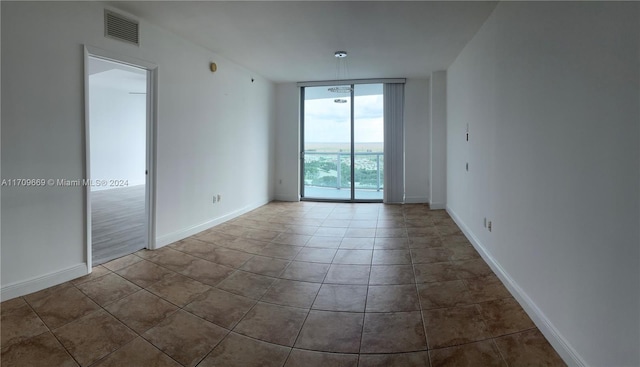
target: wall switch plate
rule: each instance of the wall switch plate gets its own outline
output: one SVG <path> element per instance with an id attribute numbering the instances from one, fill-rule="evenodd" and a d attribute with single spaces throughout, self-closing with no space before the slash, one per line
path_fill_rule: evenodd
<path id="1" fill-rule="evenodd" d="M 487 220 L 485 216 L 484 219 L 483 224 L 486 229 L 487 226 Z"/>

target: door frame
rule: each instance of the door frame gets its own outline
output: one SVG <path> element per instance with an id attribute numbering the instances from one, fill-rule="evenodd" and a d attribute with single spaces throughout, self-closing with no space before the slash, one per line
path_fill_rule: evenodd
<path id="1" fill-rule="evenodd" d="M 89 61 L 91 57 L 127 65 L 146 70 L 147 75 L 146 98 L 146 185 L 145 209 L 147 236 L 147 249 L 156 249 L 155 226 L 155 216 L 156 192 L 155 188 L 156 178 L 156 152 L 158 104 L 158 65 L 150 62 L 118 54 L 113 52 L 84 44 L 84 129 L 85 141 L 84 148 L 85 170 L 84 179 L 91 180 L 90 139 L 90 108 Z M 86 222 L 86 262 L 88 275 L 92 270 L 92 249 L 91 190 L 90 185 L 85 185 L 85 210 L 84 215 Z"/>

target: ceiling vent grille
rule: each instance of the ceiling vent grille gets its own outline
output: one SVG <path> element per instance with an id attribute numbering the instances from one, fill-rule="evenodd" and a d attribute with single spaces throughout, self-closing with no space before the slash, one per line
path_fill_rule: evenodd
<path id="1" fill-rule="evenodd" d="M 105 10 L 104 14 L 105 36 L 137 45 L 139 45 L 139 23 L 135 21 L 113 12 Z"/>

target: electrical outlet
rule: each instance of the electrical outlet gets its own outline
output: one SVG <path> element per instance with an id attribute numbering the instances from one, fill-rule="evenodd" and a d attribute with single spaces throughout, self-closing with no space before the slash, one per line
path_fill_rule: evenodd
<path id="1" fill-rule="evenodd" d="M 487 226 L 490 233 L 492 230 L 492 222 L 490 221 L 488 221 L 488 226 Z"/>

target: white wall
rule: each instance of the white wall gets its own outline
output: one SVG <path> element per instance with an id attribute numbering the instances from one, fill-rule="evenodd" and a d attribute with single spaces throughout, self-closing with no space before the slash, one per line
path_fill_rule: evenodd
<path id="1" fill-rule="evenodd" d="M 146 112 L 146 94 L 133 94 L 129 92 L 144 92 L 146 88 L 146 78 L 144 74 L 139 79 L 137 83 L 124 83 L 119 73 L 131 73 L 115 69 L 96 74 L 90 75 L 90 142 L 91 176 L 92 180 L 126 180 L 128 186 L 143 185 L 146 180 L 146 129 L 147 125 Z M 109 185 L 91 186 L 91 191 L 96 191 L 117 188 Z M 121 85 L 125 87 L 115 87 Z"/>
<path id="2" fill-rule="evenodd" d="M 429 83 L 427 79 L 407 79 L 405 87 L 405 195 L 408 202 L 428 202 L 429 185 L 428 176 L 429 137 L 428 132 L 429 112 L 428 108 L 429 98 Z M 299 89 L 295 83 L 285 83 L 276 85 L 276 104 L 277 118 L 276 149 L 275 200 L 294 201 L 299 200 L 299 151 L 300 129 L 299 120 L 300 116 L 299 107 L 300 102 Z"/>
<path id="3" fill-rule="evenodd" d="M 156 238 L 158 245 L 164 245 L 269 201 L 273 196 L 275 96 L 274 85 L 257 75 L 207 50 L 189 43 L 142 20 L 139 47 L 103 37 L 103 5 L 99 3 L 69 2 L 2 2 L 2 178 L 80 178 L 84 177 L 83 44 L 157 64 L 159 79 L 159 104 L 157 134 L 157 158 Z M 2 299 L 8 298 L 54 284 L 86 273 L 84 192 L 82 187 L 10 188 L 2 187 Z M 212 74 L 207 67 L 212 60 L 218 64 L 218 71 Z M 222 201 L 212 205 L 212 195 L 222 194 Z"/>
<path id="4" fill-rule="evenodd" d="M 431 74 L 430 105 L 430 151 L 427 156 L 430 158 L 430 167 L 429 176 L 431 183 L 429 195 L 430 197 L 430 207 L 433 209 L 444 209 L 446 204 L 446 143 L 447 137 L 446 120 L 446 71 L 438 71 Z"/>
<path id="5" fill-rule="evenodd" d="M 640 4 L 597 2 L 508 3 L 500 3 L 484 25 L 448 70 L 447 207 L 501 277 L 509 282 L 509 286 L 559 352 L 569 364 L 596 366 L 638 366 L 640 290 L 639 180 L 640 126 L 639 66 Z M 483 216 L 493 221 L 493 232 L 488 232 L 483 226 Z M 470 126 L 470 142 L 462 140 L 467 122 Z M 467 160 L 470 168 L 468 174 L 463 169 Z"/>
<path id="6" fill-rule="evenodd" d="M 298 201 L 300 198 L 300 186 L 299 182 L 300 172 L 300 122 L 299 124 L 300 113 L 299 109 L 300 103 L 300 91 L 295 83 L 285 83 L 276 85 L 276 156 L 275 192 L 274 199 L 284 201 Z"/>
<path id="7" fill-rule="evenodd" d="M 430 156 L 429 121 L 429 79 L 407 79 L 405 86 L 405 105 L 404 118 L 405 140 L 405 203 L 425 203 L 429 202 L 429 180 L 430 162 L 428 158 Z"/>

